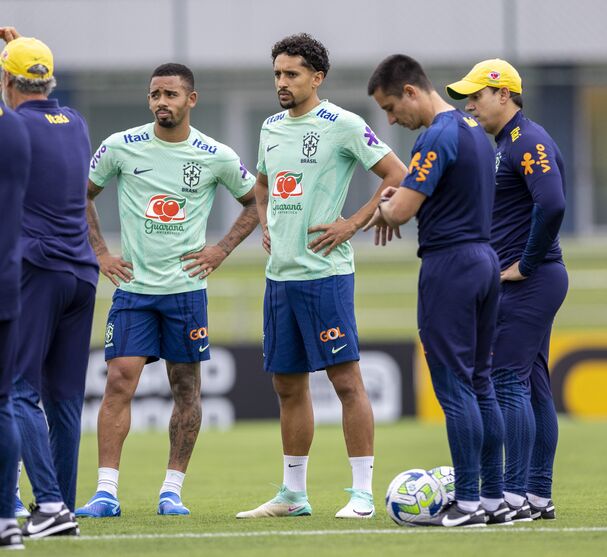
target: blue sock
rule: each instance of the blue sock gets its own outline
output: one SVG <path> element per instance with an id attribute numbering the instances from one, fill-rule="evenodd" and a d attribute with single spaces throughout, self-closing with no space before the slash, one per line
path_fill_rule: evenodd
<path id="1" fill-rule="evenodd" d="M 78 466 L 78 455 L 81 432 L 81 416 L 83 399 L 54 401 L 44 396 L 43 401 L 45 412 L 48 420 L 50 444 L 57 480 L 63 500 L 73 513 L 75 506 L 77 472 Z"/>
<path id="2" fill-rule="evenodd" d="M 558 420 L 552 396 L 541 397 L 532 397 L 532 405 L 535 417 L 536 435 L 532 453 L 527 487 L 526 491 L 540 497 L 552 498 L 552 484 L 553 466 L 558 440 Z"/>
<path id="3" fill-rule="evenodd" d="M 514 370 L 501 369 L 493 371 L 493 377 L 497 399 L 503 415 L 505 428 L 505 459 L 504 490 L 525 497 L 527 489 L 527 482 L 532 451 L 535 438 L 535 420 L 530 398 L 530 391 L 527 384 L 523 383 Z"/>
<path id="4" fill-rule="evenodd" d="M 0 441 L 0 518 L 15 518 L 15 488 L 17 481 L 17 469 L 20 451 L 19 436 L 12 409 L 12 405 L 8 396 L 0 396 Z"/>
<path id="5" fill-rule="evenodd" d="M 496 398 L 493 394 L 491 397 L 478 397 L 478 402 L 481 414 L 483 426 L 483 444 L 481 454 L 481 496 L 490 499 L 499 499 L 503 498 L 504 485 L 503 462 L 504 432 L 504 420 Z"/>
<path id="6" fill-rule="evenodd" d="M 447 433 L 455 474 L 455 496 L 457 500 L 472 501 L 479 501 L 479 482 L 481 449 L 483 441 L 483 425 L 477 399 L 471 384 L 466 383 L 461 380 L 455 371 L 437 366 L 431 366 L 431 376 L 435 392 L 446 417 Z"/>
<path id="7" fill-rule="evenodd" d="M 24 465 L 34 493 L 36 503 L 57 502 L 63 501 L 56 477 L 55 470 L 51 454 L 48 429 L 44 414 L 39 406 L 40 396 L 36 391 L 27 381 L 20 379 L 13 386 L 13 396 L 15 420 L 19 430 L 21 441 L 21 452 Z"/>

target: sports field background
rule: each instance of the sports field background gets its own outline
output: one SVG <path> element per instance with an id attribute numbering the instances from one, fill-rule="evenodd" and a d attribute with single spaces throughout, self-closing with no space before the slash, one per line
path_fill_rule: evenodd
<path id="1" fill-rule="evenodd" d="M 416 256 L 416 229 L 410 225 L 404 229 L 404 239 L 396 241 L 386 247 L 373 247 L 372 232 L 357 234 L 355 243 L 356 279 L 355 302 L 357 322 L 361 341 L 395 341 L 417 337 L 416 321 L 417 279 L 419 260 Z M 219 269 L 210 276 L 208 283 L 209 307 L 209 331 L 212 342 L 222 344 L 249 342 L 258 343 L 261 338 L 263 294 L 265 285 L 264 270 L 266 257 L 257 237 L 248 239 L 227 258 Z M 568 296 L 556 319 L 554 331 L 588 329 L 607 330 L 607 237 L 563 239 L 562 244 L 570 281 Z M 92 346 L 102 346 L 106 319 L 114 286 L 102 276 L 99 284 L 92 339 Z M 119 244 L 113 240 L 114 253 L 119 253 Z"/>
<path id="2" fill-rule="evenodd" d="M 182 492 L 185 504 L 193 511 L 191 517 L 160 517 L 156 515 L 158 491 L 163 479 L 169 444 L 165 432 L 131 434 L 126 443 L 121 465 L 119 495 L 123 511 L 122 518 L 81 520 L 81 539 L 60 538 L 26 542 L 28 554 L 50 557 L 89 556 L 253 556 L 345 556 L 360 557 L 457 556 L 524 557 L 528 556 L 575 557 L 604 555 L 607 544 L 607 491 L 604 480 L 607 423 L 560 418 L 560 444 L 556 462 L 554 494 L 559 519 L 483 529 L 433 529 L 397 527 L 387 516 L 382 501 L 388 482 L 400 471 L 415 467 L 427 468 L 450 463 L 444 426 L 408 420 L 377 427 L 374 487 L 378 516 L 370 520 L 338 520 L 332 516 L 348 500 L 343 488 L 350 486 L 351 477 L 339 426 L 318 426 L 310 457 L 308 491 L 314 514 L 310 517 L 251 520 L 235 520 L 236 512 L 253 507 L 273 496 L 282 477 L 282 464 L 278 422 L 242 422 L 229 431 L 207 431 L 199 438 Z M 83 504 L 96 488 L 96 442 L 93 434 L 86 434 L 82 441 L 77 504 Z M 31 500 L 24 481 L 24 500 Z"/>

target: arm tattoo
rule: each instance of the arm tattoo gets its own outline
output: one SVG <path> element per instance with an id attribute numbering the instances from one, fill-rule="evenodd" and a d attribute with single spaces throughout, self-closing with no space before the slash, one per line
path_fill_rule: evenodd
<path id="1" fill-rule="evenodd" d="M 253 197 L 250 201 L 245 204 L 243 209 L 239 216 L 223 239 L 219 241 L 217 245 L 222 248 L 224 252 L 228 255 L 254 230 L 259 222 L 255 200 Z"/>

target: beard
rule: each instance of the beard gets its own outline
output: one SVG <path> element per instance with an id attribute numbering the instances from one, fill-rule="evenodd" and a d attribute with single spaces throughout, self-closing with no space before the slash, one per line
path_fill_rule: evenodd
<path id="1" fill-rule="evenodd" d="M 180 122 L 178 122 L 173 118 L 160 118 L 156 117 L 156 121 L 161 128 L 173 128 Z"/>
<path id="2" fill-rule="evenodd" d="M 289 109 L 294 108 L 297 104 L 293 96 L 291 94 L 290 97 L 286 100 L 281 100 L 279 95 L 278 98 L 280 106 L 284 109 Z"/>

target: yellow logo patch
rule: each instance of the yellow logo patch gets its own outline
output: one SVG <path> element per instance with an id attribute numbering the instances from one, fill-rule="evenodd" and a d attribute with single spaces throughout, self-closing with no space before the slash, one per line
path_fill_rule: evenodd
<path id="1" fill-rule="evenodd" d="M 433 166 L 433 162 L 437 159 L 437 154 L 433 151 L 429 151 L 426 156 L 422 164 L 420 166 L 419 162 L 421 159 L 421 152 L 415 153 L 410 164 L 409 172 L 412 173 L 416 170 L 419 172 L 415 178 L 416 182 L 421 182 L 425 181 L 430 171 Z"/>
<path id="2" fill-rule="evenodd" d="M 532 153 L 526 152 L 523 156 L 523 160 L 521 161 L 521 165 L 524 169 L 524 175 L 533 174 L 534 170 L 533 166 L 540 166 L 543 173 L 545 173 L 551 170 L 550 162 L 545 151 L 545 146 L 542 144 L 536 144 L 536 152 L 537 160 L 534 159 Z"/>
<path id="3" fill-rule="evenodd" d="M 63 114 L 61 113 L 56 115 L 50 114 L 45 114 L 45 118 L 52 124 L 62 124 L 69 123 L 70 120 Z"/>
<path id="4" fill-rule="evenodd" d="M 521 132 L 520 127 L 517 127 L 510 131 L 511 139 L 512 143 L 513 143 L 521 136 Z"/>

